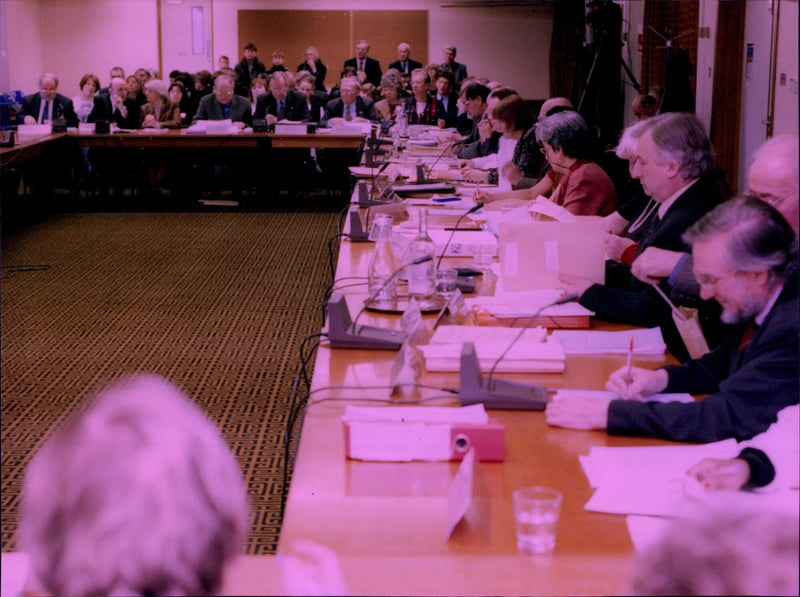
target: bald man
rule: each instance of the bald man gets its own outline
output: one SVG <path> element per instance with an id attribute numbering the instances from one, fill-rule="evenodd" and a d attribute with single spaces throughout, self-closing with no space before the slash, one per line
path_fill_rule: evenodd
<path id="1" fill-rule="evenodd" d="M 422 64 L 419 62 L 411 59 L 411 46 L 407 43 L 404 42 L 399 44 L 397 48 L 398 56 L 398 60 L 389 64 L 389 68 L 398 70 L 400 73 L 404 73 L 409 75 L 416 69 L 422 68 Z"/>
<path id="2" fill-rule="evenodd" d="M 751 194 L 772 206 L 783 215 L 794 231 L 798 233 L 800 181 L 798 170 L 798 137 L 789 135 L 779 135 L 765 142 L 757 151 L 753 162 L 748 172 L 748 187 Z M 693 261 L 690 254 L 649 247 L 633 262 L 631 270 L 634 276 L 646 283 L 658 283 L 665 277 L 672 287 L 672 298 L 679 302 L 693 302 L 699 294 L 699 286 L 693 275 Z"/>

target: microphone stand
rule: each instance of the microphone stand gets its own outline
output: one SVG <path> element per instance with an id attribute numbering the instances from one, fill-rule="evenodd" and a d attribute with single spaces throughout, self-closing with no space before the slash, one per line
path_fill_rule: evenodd
<path id="1" fill-rule="evenodd" d="M 453 237 L 461 222 L 466 216 L 472 214 L 480 209 L 485 205 L 482 203 L 477 203 L 477 204 L 458 218 L 449 237 L 437 262 L 436 267 L 437 270 L 440 269 L 441 262 L 453 238 Z"/>
<path id="2" fill-rule="evenodd" d="M 528 320 L 519 333 L 495 362 L 488 376 L 483 378 L 473 342 L 463 344 L 461 357 L 459 396 L 462 405 L 481 403 L 488 408 L 519 410 L 543 410 L 547 403 L 547 390 L 543 386 L 500 380 L 494 380 L 493 375 L 496 368 L 512 347 L 521 337 L 543 310 L 549 307 L 569 302 L 578 298 L 576 294 L 570 294 L 540 308 Z"/>

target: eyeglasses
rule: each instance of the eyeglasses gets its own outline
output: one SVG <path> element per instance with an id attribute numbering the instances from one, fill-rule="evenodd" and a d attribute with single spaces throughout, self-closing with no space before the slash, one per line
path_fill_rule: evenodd
<path id="1" fill-rule="evenodd" d="M 740 272 L 732 271 L 724 275 L 717 277 L 708 275 L 700 274 L 693 272 L 695 279 L 700 286 L 704 286 L 712 290 L 713 290 L 717 287 L 719 283 L 726 279 L 738 274 Z"/>

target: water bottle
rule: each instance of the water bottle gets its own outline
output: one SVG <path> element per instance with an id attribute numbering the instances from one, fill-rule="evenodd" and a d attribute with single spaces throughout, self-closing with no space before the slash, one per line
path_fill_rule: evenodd
<path id="1" fill-rule="evenodd" d="M 408 137 L 408 118 L 404 107 L 402 103 L 396 107 L 395 113 L 396 125 L 398 132 L 401 137 Z"/>
<path id="2" fill-rule="evenodd" d="M 430 255 L 431 260 L 407 267 L 409 297 L 416 298 L 424 305 L 435 295 L 435 244 L 428 234 L 428 216 L 426 208 L 419 211 L 419 223 L 418 236 L 410 243 L 408 254 L 409 262 Z"/>
<path id="3" fill-rule="evenodd" d="M 391 246 L 392 223 L 393 219 L 389 214 L 379 214 L 375 220 L 374 227 L 376 238 L 376 242 L 369 266 L 368 278 L 369 282 L 369 296 L 373 298 L 373 302 L 384 303 L 392 303 L 396 301 L 397 291 L 397 283 L 395 272 L 397 267 Z"/>

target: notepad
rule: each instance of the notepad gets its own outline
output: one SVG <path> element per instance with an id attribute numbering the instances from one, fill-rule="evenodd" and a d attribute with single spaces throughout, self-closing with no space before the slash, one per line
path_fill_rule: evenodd
<path id="1" fill-rule="evenodd" d="M 634 347 L 633 351 L 634 355 L 664 355 L 666 347 L 660 327 L 646 329 L 642 328 L 612 332 L 604 331 L 554 330 L 552 336 L 553 340 L 562 345 L 566 354 L 627 354 L 632 338 Z"/>

